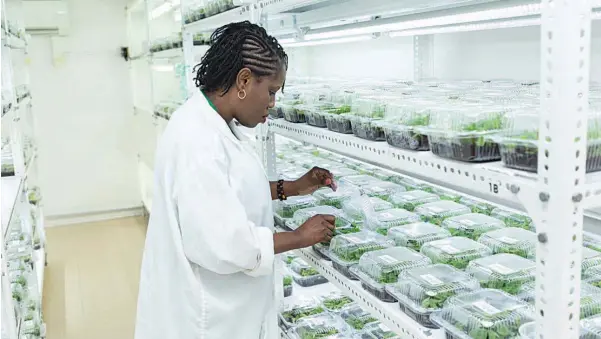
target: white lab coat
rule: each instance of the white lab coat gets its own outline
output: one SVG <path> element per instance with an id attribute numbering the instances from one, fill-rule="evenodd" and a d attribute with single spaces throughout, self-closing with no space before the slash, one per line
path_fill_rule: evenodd
<path id="1" fill-rule="evenodd" d="M 154 198 L 143 257 L 139 291 L 135 339 L 271 339 L 277 337 L 277 324 L 274 299 L 273 268 L 274 264 L 273 221 L 269 183 L 258 157 L 250 145 L 233 135 L 227 124 L 210 105 L 200 92 L 174 113 L 159 143 L 156 157 Z"/>

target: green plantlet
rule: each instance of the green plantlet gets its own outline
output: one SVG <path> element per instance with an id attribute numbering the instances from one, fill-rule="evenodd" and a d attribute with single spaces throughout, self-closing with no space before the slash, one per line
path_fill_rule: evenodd
<path id="1" fill-rule="evenodd" d="M 448 264 L 455 267 L 456 268 L 460 269 L 464 269 L 468 266 L 469 262 L 469 260 L 464 258 L 451 258 L 447 260 L 441 259 L 443 260 L 440 260 L 441 263 Z"/>
<path id="2" fill-rule="evenodd" d="M 502 290 L 512 295 L 517 295 L 519 292 L 522 285 L 528 281 L 517 281 L 495 280 L 490 280 L 486 282 L 481 282 L 481 286 L 484 288 L 489 288 Z"/>
<path id="3" fill-rule="evenodd" d="M 319 273 L 318 271 L 311 267 L 312 268 L 304 268 L 300 269 L 300 275 L 304 277 L 307 276 L 311 276 L 320 274 Z"/>
<path id="4" fill-rule="evenodd" d="M 357 317 L 352 316 L 352 317 L 347 318 L 346 321 L 350 326 L 357 330 L 362 330 L 365 326 L 367 324 L 378 321 L 377 319 L 371 316 Z"/>
<path id="5" fill-rule="evenodd" d="M 301 336 L 301 339 L 312 339 L 325 338 L 332 335 L 339 333 L 339 331 L 332 327 L 328 327 L 330 328 L 321 328 L 304 331 Z"/>
<path id="6" fill-rule="evenodd" d="M 27 281 L 24 276 L 19 276 L 16 280 L 15 282 L 24 287 L 28 286 L 27 285 Z"/>
<path id="7" fill-rule="evenodd" d="M 442 308 L 443 305 L 446 300 L 451 297 L 455 295 L 455 292 L 451 291 L 447 291 L 449 292 L 441 292 L 436 294 L 430 295 L 422 300 L 421 305 L 423 307 L 427 309 L 438 309 Z"/>
<path id="8" fill-rule="evenodd" d="M 282 313 L 282 317 L 289 323 L 296 323 L 300 319 L 306 317 L 323 313 L 324 309 L 320 306 L 308 308 L 293 309 Z"/>
<path id="9" fill-rule="evenodd" d="M 342 250 L 338 249 L 334 251 L 340 258 L 344 260 L 349 262 L 353 262 L 358 261 L 363 254 L 372 251 L 383 249 L 386 247 L 380 244 L 366 244 L 352 250 Z"/>
<path id="10" fill-rule="evenodd" d="M 330 310 L 336 310 L 340 309 L 344 306 L 353 302 L 353 300 L 348 297 L 344 296 L 340 298 L 325 299 L 323 302 L 324 306 Z"/>
<path id="11" fill-rule="evenodd" d="M 283 279 L 283 286 L 291 286 L 292 284 L 292 277 L 288 276 L 285 276 Z"/>

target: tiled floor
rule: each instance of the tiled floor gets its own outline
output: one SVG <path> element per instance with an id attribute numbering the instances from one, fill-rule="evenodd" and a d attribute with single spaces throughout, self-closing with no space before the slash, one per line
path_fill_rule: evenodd
<path id="1" fill-rule="evenodd" d="M 48 265 L 45 271 L 45 278 L 43 302 L 44 315 L 47 326 L 47 339 L 129 339 L 133 338 L 140 265 L 145 237 L 146 225 L 145 218 L 135 217 L 86 224 L 48 228 L 46 232 L 47 239 Z"/>

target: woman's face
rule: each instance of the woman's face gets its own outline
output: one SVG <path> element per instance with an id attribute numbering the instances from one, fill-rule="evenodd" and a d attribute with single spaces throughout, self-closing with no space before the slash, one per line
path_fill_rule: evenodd
<path id="1" fill-rule="evenodd" d="M 247 95 L 244 99 L 234 98 L 238 100 L 237 119 L 239 123 L 246 127 L 253 128 L 259 124 L 267 122 L 268 113 L 268 109 L 274 107 L 275 103 L 275 95 L 282 87 L 285 81 L 286 71 L 283 67 L 276 74 L 269 76 L 258 77 L 251 75 L 243 88 Z"/>

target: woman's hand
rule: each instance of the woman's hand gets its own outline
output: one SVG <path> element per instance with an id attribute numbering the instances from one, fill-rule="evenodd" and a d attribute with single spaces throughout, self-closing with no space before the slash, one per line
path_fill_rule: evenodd
<path id="1" fill-rule="evenodd" d="M 298 195 L 306 195 L 311 194 L 321 187 L 330 187 L 334 192 L 337 188 L 336 182 L 335 182 L 332 174 L 328 170 L 318 167 L 314 167 L 300 178 L 294 182 Z"/>
<path id="2" fill-rule="evenodd" d="M 314 245 L 321 242 L 329 242 L 334 234 L 335 226 L 335 217 L 331 215 L 315 215 L 309 219 L 293 232 L 294 232 L 297 238 L 297 242 L 298 248 L 302 248 Z"/>

